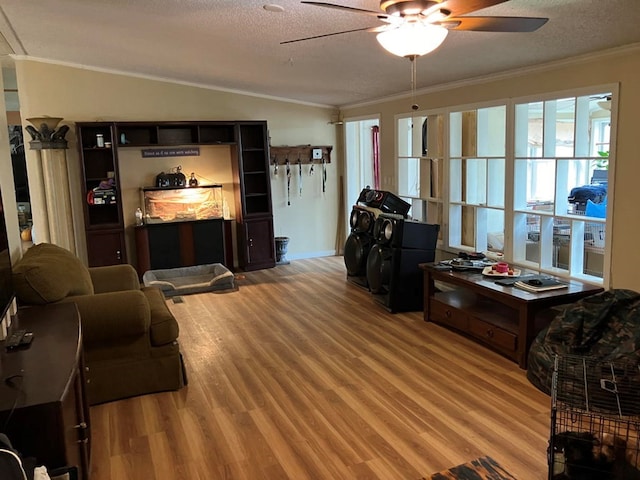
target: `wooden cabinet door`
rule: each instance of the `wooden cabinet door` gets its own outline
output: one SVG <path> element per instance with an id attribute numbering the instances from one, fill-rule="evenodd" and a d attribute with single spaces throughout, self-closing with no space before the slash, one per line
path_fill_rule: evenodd
<path id="1" fill-rule="evenodd" d="M 72 383 L 72 387 L 61 400 L 60 406 L 61 414 L 63 419 L 64 437 L 66 460 L 67 465 L 72 465 L 77 467 L 83 476 L 88 476 L 90 467 L 89 462 L 90 433 L 88 416 L 86 417 L 83 403 L 84 397 L 83 392 L 82 377 L 76 369 Z"/>
<path id="2" fill-rule="evenodd" d="M 87 243 L 88 265 L 92 267 L 104 266 L 127 263 L 124 234 L 123 230 L 109 231 L 94 230 L 86 232 Z"/>
<path id="3" fill-rule="evenodd" d="M 275 265 L 275 250 L 273 226 L 273 221 L 271 217 L 266 218 L 248 220 L 243 224 L 245 233 L 244 237 L 245 245 L 246 261 L 243 267 L 246 270 L 251 270 L 274 267 Z"/>
<path id="4" fill-rule="evenodd" d="M 218 263 L 225 264 L 225 258 L 224 219 L 217 219 L 198 222 L 194 222 L 191 226 L 192 231 L 193 259 L 193 265 L 211 264 Z"/>
<path id="5" fill-rule="evenodd" d="M 148 236 L 150 260 L 150 268 L 154 270 L 157 269 L 168 269 L 182 267 L 181 254 L 180 226 L 177 222 L 173 224 L 155 225 L 148 229 Z M 145 272 L 138 272 L 142 274 Z"/>

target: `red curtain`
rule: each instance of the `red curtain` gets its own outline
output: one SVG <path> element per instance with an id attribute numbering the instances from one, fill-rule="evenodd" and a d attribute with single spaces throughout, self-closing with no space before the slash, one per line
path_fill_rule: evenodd
<path id="1" fill-rule="evenodd" d="M 379 126 L 373 126 L 372 129 L 373 170 L 374 184 L 374 189 L 379 190 L 381 189 L 380 171 L 379 154 L 380 156 L 379 143 Z"/>

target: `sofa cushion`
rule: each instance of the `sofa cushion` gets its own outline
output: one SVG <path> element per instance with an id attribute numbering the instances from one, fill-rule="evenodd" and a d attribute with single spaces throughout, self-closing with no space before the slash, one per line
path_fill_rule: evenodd
<path id="1" fill-rule="evenodd" d="M 89 295 L 94 293 L 92 282 L 88 270 L 76 256 L 64 248 L 49 243 L 43 243 L 31 246 L 13 268 L 13 281 L 19 303 L 30 305 L 51 303 L 59 301 L 70 295 Z"/>

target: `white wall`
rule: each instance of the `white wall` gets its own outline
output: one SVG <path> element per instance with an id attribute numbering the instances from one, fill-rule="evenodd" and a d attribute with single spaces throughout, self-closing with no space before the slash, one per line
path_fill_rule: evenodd
<path id="1" fill-rule="evenodd" d="M 161 81 L 127 76 L 22 59 L 16 59 L 16 67 L 22 119 L 45 115 L 64 117 L 62 124 L 70 125 L 68 157 L 74 218 L 79 242 L 77 249 L 81 256 L 87 256 L 84 242 L 80 167 L 74 123 L 93 121 L 136 121 L 267 120 L 271 146 L 309 144 L 334 146 L 331 162 L 327 167 L 326 194 L 321 193 L 320 174 L 311 179 L 305 178 L 302 198 L 292 186 L 291 206 L 286 206 L 286 184 L 281 177 L 272 179 L 275 235 L 290 237 L 288 259 L 334 254 L 338 222 L 339 174 L 341 162 L 336 127 L 328 124 L 335 109 L 328 107 L 307 105 L 213 90 Z M 125 154 L 120 164 L 125 196 L 124 215 L 127 227 L 133 224 L 135 188 L 149 183 L 149 168 L 137 164 L 130 154 Z M 27 150 L 27 162 L 32 200 L 34 204 L 34 222 L 39 241 L 46 240 L 46 223 L 37 211 L 44 211 L 42 177 L 35 153 Z M 197 167 L 189 165 L 187 174 Z"/>

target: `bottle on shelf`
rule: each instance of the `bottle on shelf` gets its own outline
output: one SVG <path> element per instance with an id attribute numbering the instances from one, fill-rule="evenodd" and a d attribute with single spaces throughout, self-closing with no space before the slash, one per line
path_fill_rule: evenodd
<path id="1" fill-rule="evenodd" d="M 96 146 L 100 148 L 102 148 L 105 146 L 104 139 L 104 135 L 99 133 L 97 134 L 96 135 Z"/>
<path id="2" fill-rule="evenodd" d="M 189 181 L 189 186 L 192 187 L 197 187 L 198 185 L 198 181 L 196 177 L 194 172 L 192 172 Z"/>
<path id="3" fill-rule="evenodd" d="M 226 200 L 226 199 L 223 198 L 223 218 L 225 219 L 229 219 L 230 217 L 230 213 L 228 204 Z"/>
<path id="4" fill-rule="evenodd" d="M 136 224 L 138 226 L 140 226 L 144 224 L 143 217 L 143 213 L 141 209 L 141 208 L 138 207 L 135 212 Z"/>

